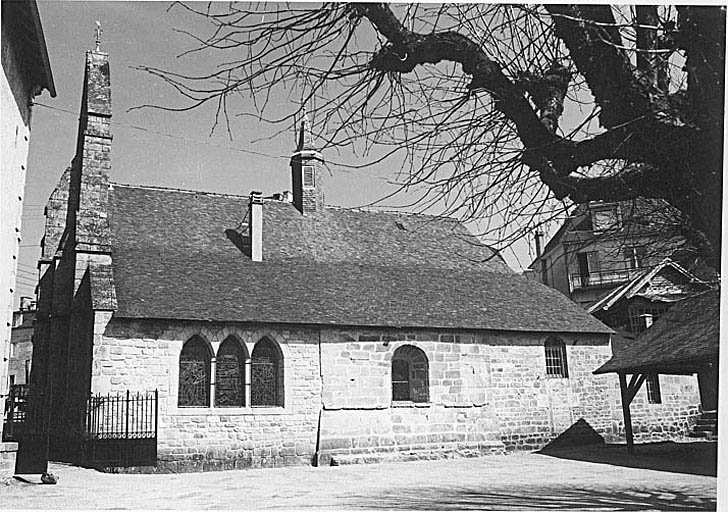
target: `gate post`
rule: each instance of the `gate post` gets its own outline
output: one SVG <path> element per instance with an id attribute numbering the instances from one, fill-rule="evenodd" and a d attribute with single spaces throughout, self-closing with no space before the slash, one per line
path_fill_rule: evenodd
<path id="1" fill-rule="evenodd" d="M 125 418 L 125 448 L 124 452 L 126 465 L 128 466 L 131 462 L 131 451 L 128 440 L 129 440 L 129 426 L 130 404 L 130 392 L 128 388 L 126 391 Z"/>

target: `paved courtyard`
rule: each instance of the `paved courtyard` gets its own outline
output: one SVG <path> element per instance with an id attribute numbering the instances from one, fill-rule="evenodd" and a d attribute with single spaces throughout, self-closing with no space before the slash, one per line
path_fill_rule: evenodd
<path id="1" fill-rule="evenodd" d="M 606 457 L 579 451 L 566 452 L 553 456 L 538 454 L 518 454 L 480 458 L 331 467 L 294 467 L 203 473 L 169 474 L 107 474 L 71 466 L 51 464 L 51 471 L 61 478 L 57 485 L 35 485 L 12 480 L 0 486 L 0 509 L 274 509 L 369 509 L 590 510 L 609 511 L 664 510 L 674 511 L 715 510 L 716 481 L 713 464 L 705 461 L 705 454 L 689 452 L 680 447 L 667 456 L 644 454 L 637 467 L 627 467 L 618 460 L 625 449 L 620 446 L 618 451 L 611 449 Z M 687 463 L 678 472 L 671 460 Z M 576 459 L 601 460 L 609 462 L 590 462 Z"/>

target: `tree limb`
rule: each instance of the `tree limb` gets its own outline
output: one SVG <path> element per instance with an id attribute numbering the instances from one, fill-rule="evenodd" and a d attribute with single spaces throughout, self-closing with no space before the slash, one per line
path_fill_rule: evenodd
<path id="1" fill-rule="evenodd" d="M 459 33 L 450 31 L 427 34 L 419 34 L 411 31 L 402 25 L 387 4 L 367 3 L 363 4 L 352 4 L 353 11 L 359 16 L 366 17 L 389 42 L 375 54 L 371 61 L 370 66 L 378 71 L 406 73 L 411 72 L 416 66 L 428 63 L 435 64 L 444 60 L 460 63 L 465 73 L 473 76 L 469 86 L 470 90 L 483 89 L 489 92 L 495 100 L 495 107 L 506 115 L 516 126 L 519 136 L 526 147 L 543 146 L 553 140 L 553 135 L 541 121 L 523 94 L 523 90 L 517 86 L 503 74 L 500 65 L 489 58 L 475 42 Z"/>
<path id="2" fill-rule="evenodd" d="M 544 6 L 553 18 L 557 35 L 565 44 L 580 73 L 584 76 L 597 104 L 601 107 L 600 120 L 604 128 L 611 128 L 624 123 L 632 119 L 652 112 L 648 89 L 644 81 L 636 80 L 628 57 L 624 51 L 618 48 L 623 45 L 610 5 L 564 5 L 548 4 Z"/>

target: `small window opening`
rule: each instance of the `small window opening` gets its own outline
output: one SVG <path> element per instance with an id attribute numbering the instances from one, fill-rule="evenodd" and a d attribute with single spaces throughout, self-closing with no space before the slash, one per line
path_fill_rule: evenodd
<path id="1" fill-rule="evenodd" d="M 429 401 L 429 388 L 428 361 L 424 352 L 418 348 L 411 345 L 404 345 L 396 350 L 392 359 L 392 401 L 409 401 L 419 403 L 425 403 Z"/>
<path id="2" fill-rule="evenodd" d="M 659 376 L 656 372 L 648 375 L 645 381 L 646 383 L 646 387 L 648 402 L 654 404 L 661 404 L 661 393 L 660 389 Z"/>
<path id="3" fill-rule="evenodd" d="M 303 186 L 307 188 L 315 188 L 315 171 L 313 166 L 309 165 L 305 165 L 302 170 L 303 172 Z"/>
<path id="4" fill-rule="evenodd" d="M 546 373 L 548 377 L 555 377 L 568 378 L 568 373 L 566 351 L 564 342 L 556 338 L 549 338 L 545 344 Z"/>

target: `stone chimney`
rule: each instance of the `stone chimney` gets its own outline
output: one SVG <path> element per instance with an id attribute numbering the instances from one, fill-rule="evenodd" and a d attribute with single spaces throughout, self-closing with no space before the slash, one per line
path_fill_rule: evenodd
<path id="1" fill-rule="evenodd" d="M 309 118 L 305 112 L 300 128 L 297 150 L 291 157 L 290 165 L 292 170 L 293 204 L 304 215 L 322 211 L 324 206 L 324 196 L 321 178 L 324 161 L 322 156 L 314 147 Z"/>
<path id="2" fill-rule="evenodd" d="M 263 200 L 261 192 L 255 191 L 250 193 L 249 204 L 249 234 L 251 245 L 251 260 L 258 262 L 262 261 L 262 237 L 263 221 L 262 217 L 263 213 Z"/>
<path id="3" fill-rule="evenodd" d="M 69 209 L 75 210 L 75 219 L 68 219 L 75 229 L 75 251 L 97 253 L 106 253 L 110 251 L 110 244 L 108 218 L 109 175 L 111 167 L 111 92 L 108 54 L 101 52 L 97 49 L 86 53 L 85 71 L 76 154 L 72 164 L 69 204 Z"/>
<path id="4" fill-rule="evenodd" d="M 538 230 L 537 230 L 534 235 L 535 242 L 536 258 L 540 257 L 542 253 L 542 240 L 544 235 L 542 231 Z"/>

